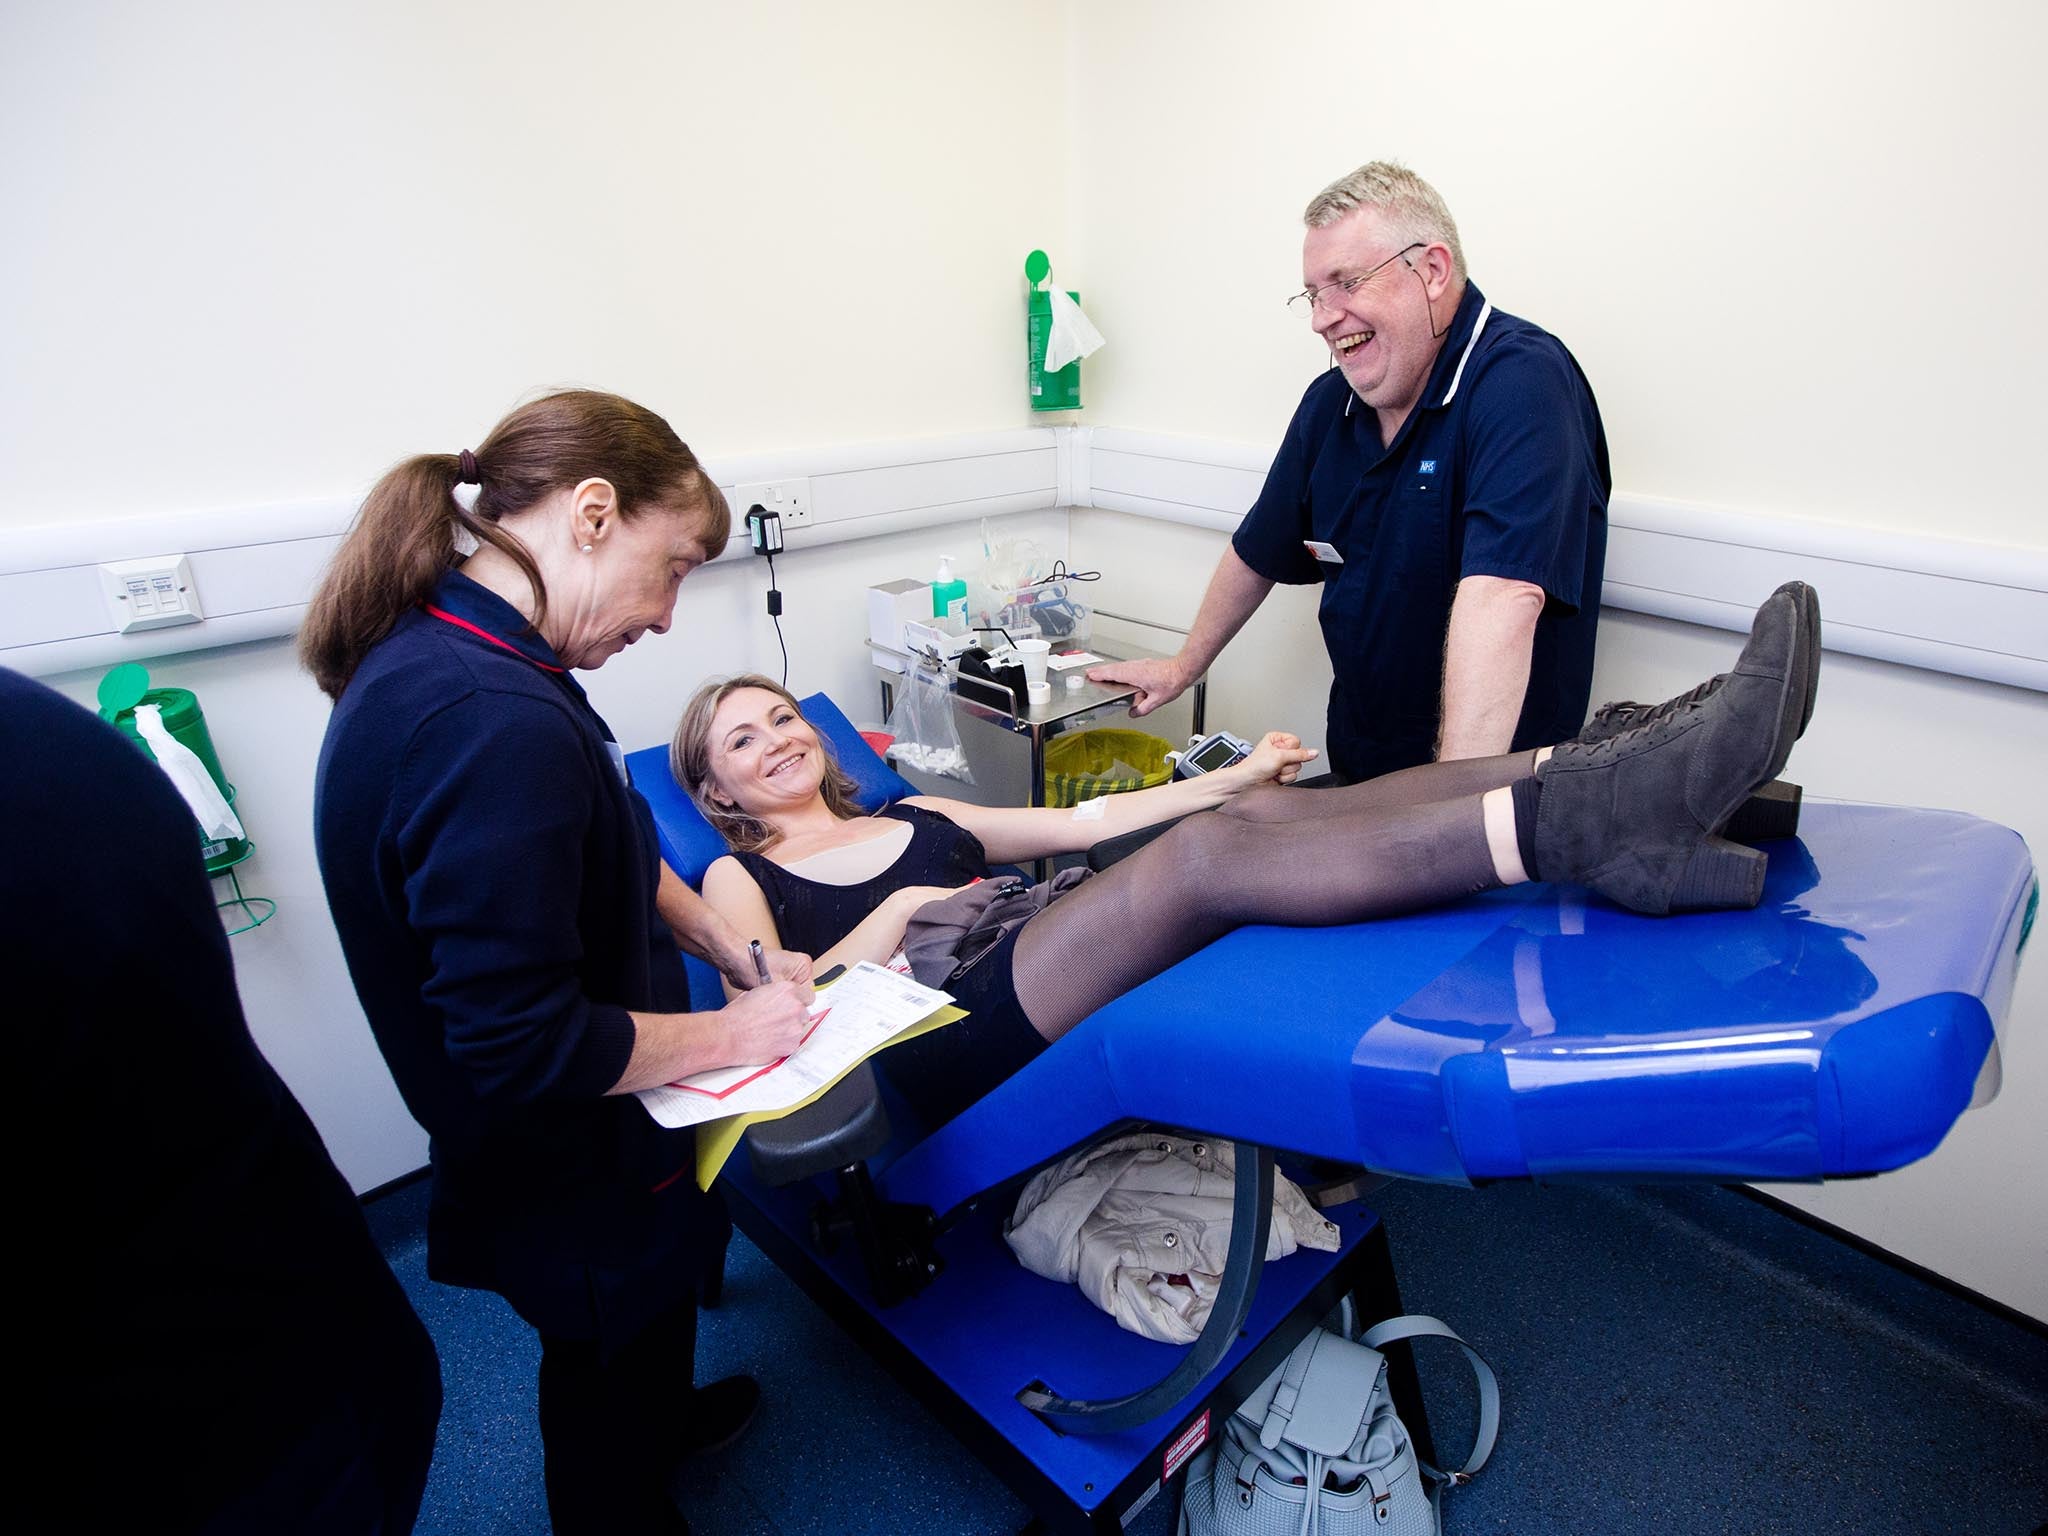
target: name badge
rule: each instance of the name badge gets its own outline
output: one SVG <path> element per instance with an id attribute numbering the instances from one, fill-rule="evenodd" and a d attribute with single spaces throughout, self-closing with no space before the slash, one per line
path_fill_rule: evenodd
<path id="1" fill-rule="evenodd" d="M 606 746 L 615 768 L 623 784 L 631 788 L 631 782 L 622 746 L 617 741 L 607 741 Z"/>
<path id="2" fill-rule="evenodd" d="M 1304 540 L 1303 547 L 1320 563 L 1331 565 L 1340 565 L 1344 563 L 1343 558 L 1334 546 L 1324 541 Z"/>

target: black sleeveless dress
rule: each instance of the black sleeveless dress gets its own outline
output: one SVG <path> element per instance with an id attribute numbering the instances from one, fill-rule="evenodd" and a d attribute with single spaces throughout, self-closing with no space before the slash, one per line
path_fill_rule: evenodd
<path id="1" fill-rule="evenodd" d="M 948 988 L 969 1017 L 882 1052 L 875 1060 L 930 1129 L 952 1117 L 1032 1060 L 1046 1045 L 1018 1004 L 1012 972 L 1015 931 Z M 870 879 L 850 885 L 826 884 L 796 875 L 759 853 L 737 852 L 733 855 L 764 892 L 783 945 L 817 956 L 834 946 L 892 892 L 913 885 L 956 887 L 991 874 L 979 839 L 938 812 L 898 802 L 875 813 L 911 825 L 911 840 L 889 867 Z"/>

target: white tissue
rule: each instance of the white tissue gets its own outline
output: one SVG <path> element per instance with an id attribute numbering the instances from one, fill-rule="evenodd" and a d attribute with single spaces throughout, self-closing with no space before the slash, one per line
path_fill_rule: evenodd
<path id="1" fill-rule="evenodd" d="M 158 762 L 193 813 L 207 840 L 243 839 L 245 832 L 235 813 L 219 791 L 200 758 L 176 740 L 162 722 L 160 705 L 142 704 L 134 710 L 137 728 Z"/>
<path id="2" fill-rule="evenodd" d="M 1050 323 L 1047 337 L 1044 366 L 1046 373 L 1057 372 L 1075 361 L 1086 357 L 1105 344 L 1105 339 L 1070 296 L 1055 285 L 1047 290 L 1050 300 Z"/>

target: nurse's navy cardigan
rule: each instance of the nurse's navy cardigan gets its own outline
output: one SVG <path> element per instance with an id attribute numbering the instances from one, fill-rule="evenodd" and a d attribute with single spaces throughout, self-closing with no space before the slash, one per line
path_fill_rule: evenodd
<path id="1" fill-rule="evenodd" d="M 434 1179 L 428 1267 L 437 1280 L 496 1289 L 544 1333 L 621 1340 L 658 1312 L 692 1264 L 712 1209 L 693 1189 L 691 1133 L 661 1130 L 632 1096 L 604 1096 L 626 1067 L 635 1034 L 627 1010 L 686 1011 L 690 992 L 671 934 L 655 910 L 659 851 L 646 803 L 628 785 L 608 729 L 549 649 L 510 605 L 456 572 L 371 651 L 337 703 L 320 756 L 315 812 L 318 855 L 335 923 L 364 1012 L 409 1109 L 430 1134 Z"/>

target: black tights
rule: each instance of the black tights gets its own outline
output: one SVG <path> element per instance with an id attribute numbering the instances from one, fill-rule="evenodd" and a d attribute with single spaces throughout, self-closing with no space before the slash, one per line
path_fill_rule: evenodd
<path id="1" fill-rule="evenodd" d="M 1309 791 L 1274 786 L 1245 792 L 1214 813 L 1194 815 L 1072 892 L 1025 926 L 1016 943 L 1013 971 L 1019 1002 L 1039 1033 L 1055 1039 L 1101 1006 L 1234 928 L 1248 924 L 1331 925 L 1405 913 L 1497 886 L 1478 797 L 1532 775 L 1533 752 L 1500 757 L 1428 764 L 1341 788 Z"/>

